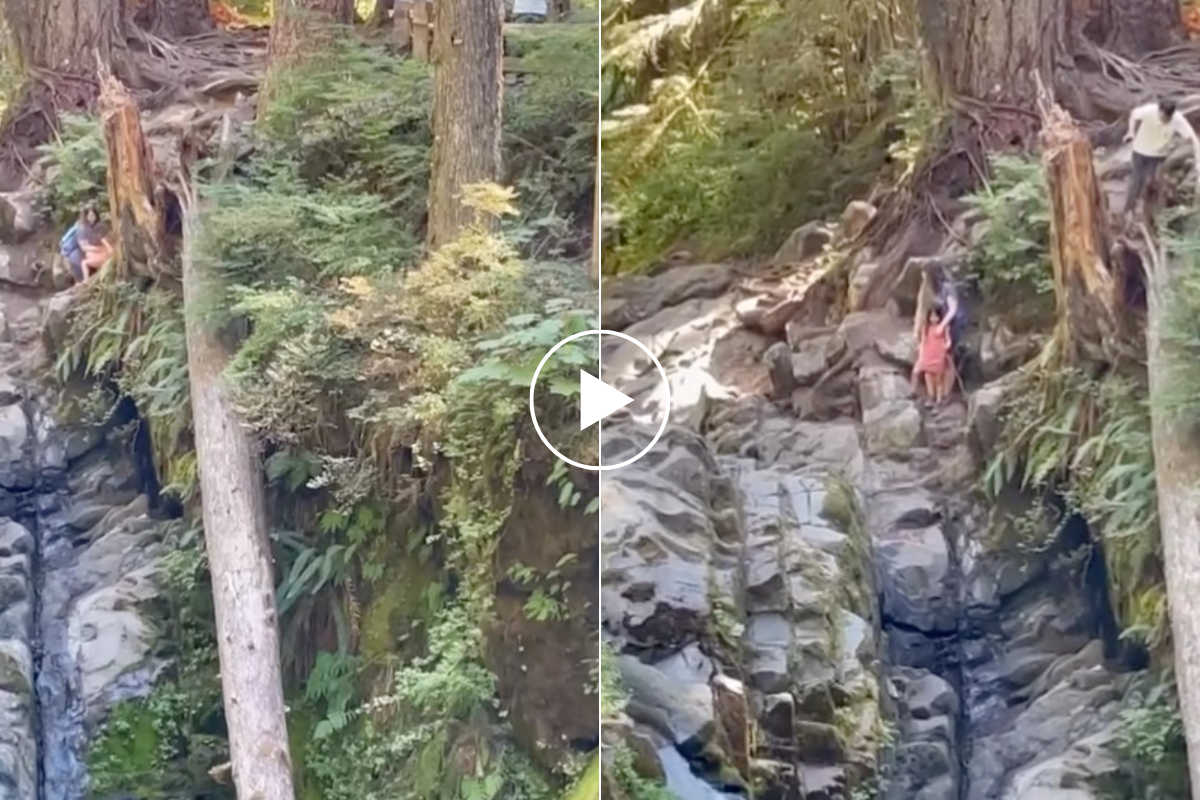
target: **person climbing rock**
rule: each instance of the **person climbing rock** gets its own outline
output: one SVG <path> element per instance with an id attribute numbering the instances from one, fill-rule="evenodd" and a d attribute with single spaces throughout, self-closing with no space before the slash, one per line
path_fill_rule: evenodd
<path id="1" fill-rule="evenodd" d="M 95 237 L 95 226 L 99 224 L 99 215 L 94 203 L 88 203 L 81 210 L 76 221 L 60 239 L 60 253 L 70 264 L 72 274 L 76 282 L 84 280 L 85 275 L 83 265 L 86 254 L 84 248 L 85 244 L 91 244 Z"/>
<path id="2" fill-rule="evenodd" d="M 951 337 L 949 331 L 949 319 L 944 317 L 937 309 L 929 310 L 919 339 L 918 358 L 913 368 L 912 377 L 914 388 L 919 391 L 919 384 L 923 381 L 927 397 L 936 405 L 941 405 L 949 394 L 953 379 L 953 361 L 951 357 Z"/>
<path id="3" fill-rule="evenodd" d="M 960 301 L 959 293 L 955 283 L 945 268 L 937 264 L 926 264 L 922 271 L 916 313 L 914 317 L 914 335 L 919 341 L 929 313 L 935 310 L 946 325 L 950 340 L 950 356 L 956 371 L 961 370 L 963 359 L 965 355 L 963 342 L 967 320 L 966 310 Z"/>
<path id="4" fill-rule="evenodd" d="M 1164 98 L 1155 103 L 1145 104 L 1134 109 L 1130 114 L 1129 128 L 1124 141 L 1132 144 L 1131 168 L 1124 208 L 1124 213 L 1127 218 L 1133 214 L 1137 205 L 1155 185 L 1159 168 L 1169 154 L 1176 138 L 1182 138 L 1189 141 L 1193 150 L 1196 168 L 1200 170 L 1200 139 L 1184 115 L 1178 112 L 1176 100 Z"/>

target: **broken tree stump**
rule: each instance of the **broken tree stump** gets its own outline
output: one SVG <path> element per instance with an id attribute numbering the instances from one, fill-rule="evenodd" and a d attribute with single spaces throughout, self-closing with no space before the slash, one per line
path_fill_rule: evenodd
<path id="1" fill-rule="evenodd" d="M 146 140 L 137 106 L 126 88 L 105 65 L 99 64 L 98 71 L 100 86 L 99 106 L 103 125 L 103 136 L 108 160 L 107 187 L 113 232 L 116 270 L 123 277 L 139 273 L 157 277 L 162 265 L 163 212 L 161 194 L 155 192 L 158 176 L 152 152 Z"/>
<path id="2" fill-rule="evenodd" d="M 1110 252 L 1106 202 L 1095 173 L 1093 151 L 1089 140 L 1067 112 L 1051 101 L 1043 90 L 1039 98 L 1042 126 L 1040 136 L 1044 174 L 1049 197 L 1051 224 L 1051 256 L 1057 308 L 1057 336 L 1065 362 L 1096 361 L 1112 363 L 1115 359 L 1114 347 L 1121 316 L 1119 287 L 1106 261 Z"/>

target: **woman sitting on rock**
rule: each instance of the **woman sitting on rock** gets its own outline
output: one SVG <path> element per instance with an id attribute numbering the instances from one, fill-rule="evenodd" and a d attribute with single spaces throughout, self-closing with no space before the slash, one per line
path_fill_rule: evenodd
<path id="1" fill-rule="evenodd" d="M 99 215 L 94 203 L 88 203 L 82 208 L 76 221 L 60 239 L 60 253 L 68 262 L 76 282 L 82 281 L 86 276 L 83 265 L 86 255 L 85 246 L 92 242 L 95 237 L 95 227 L 99 222 Z"/>
<path id="2" fill-rule="evenodd" d="M 913 369 L 912 378 L 915 390 L 919 391 L 919 383 L 923 380 L 926 394 L 934 405 L 941 405 L 949 394 L 954 375 L 954 367 L 950 352 L 951 342 L 948 327 L 949 320 L 942 317 L 937 308 L 928 312 L 925 324 L 921 331 L 919 342 L 918 357 Z"/>

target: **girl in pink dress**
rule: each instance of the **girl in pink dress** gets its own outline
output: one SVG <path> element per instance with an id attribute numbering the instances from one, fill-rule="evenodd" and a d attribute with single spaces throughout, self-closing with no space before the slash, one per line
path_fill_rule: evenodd
<path id="1" fill-rule="evenodd" d="M 946 324 L 936 310 L 931 310 L 925 324 L 921 330 L 917 360 L 914 365 L 912 377 L 915 389 L 919 389 L 919 381 L 923 379 L 926 393 L 936 406 L 942 404 L 949 392 L 950 384 L 953 377 L 950 356 L 950 339 Z"/>

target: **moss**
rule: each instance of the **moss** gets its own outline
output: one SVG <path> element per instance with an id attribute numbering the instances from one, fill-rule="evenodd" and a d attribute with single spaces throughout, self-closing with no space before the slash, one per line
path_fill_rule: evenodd
<path id="1" fill-rule="evenodd" d="M 384 580 L 376 584 L 380 589 L 364 607 L 360 630 L 362 655 L 368 664 L 397 653 L 397 643 L 411 634 L 415 623 L 429 621 L 427 587 L 437 583 L 437 574 L 432 566 L 423 562 L 420 556 L 409 552 L 396 544 L 404 541 L 403 537 L 382 537 L 372 560 L 385 564 Z"/>
<path id="2" fill-rule="evenodd" d="M 149 800 L 162 797 L 160 753 L 160 737 L 156 729 L 154 715 L 143 701 L 128 701 L 115 706 L 97 739 L 89 750 L 87 761 L 92 796 L 101 796 L 116 792 L 129 792 Z"/>

